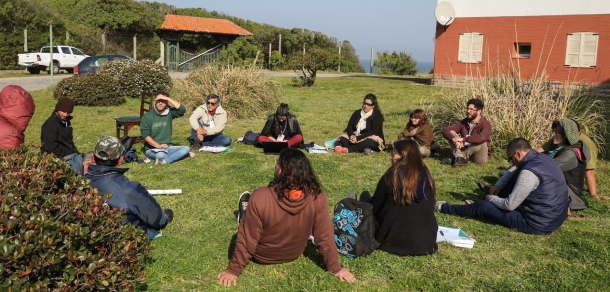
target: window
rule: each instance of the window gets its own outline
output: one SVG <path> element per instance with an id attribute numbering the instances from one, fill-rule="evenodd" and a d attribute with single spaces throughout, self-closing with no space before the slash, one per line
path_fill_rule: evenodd
<path id="1" fill-rule="evenodd" d="M 50 53 L 50 51 L 49 47 L 44 47 L 41 49 L 41 53 Z M 58 54 L 58 50 L 57 47 L 54 46 L 53 48 L 53 52 L 54 54 Z"/>
<path id="2" fill-rule="evenodd" d="M 514 57 L 519 58 L 530 58 L 531 52 L 531 43 L 514 43 L 515 53 Z"/>
<path id="3" fill-rule="evenodd" d="M 458 62 L 469 63 L 481 63 L 482 59 L 483 34 L 474 32 L 475 33 L 461 33 L 459 39 L 458 58 Z"/>
<path id="4" fill-rule="evenodd" d="M 67 47 L 61 47 L 62 53 L 67 54 L 71 54 L 70 49 Z"/>
<path id="5" fill-rule="evenodd" d="M 567 35 L 567 42 L 565 64 L 566 67 L 583 67 L 594 68 L 596 65 L 597 49 L 599 37 L 599 33 L 587 32 L 578 32 L 576 33 L 571 33 Z"/>
<path id="6" fill-rule="evenodd" d="M 72 48 L 72 51 L 74 55 L 84 55 L 80 50 L 76 48 Z"/>

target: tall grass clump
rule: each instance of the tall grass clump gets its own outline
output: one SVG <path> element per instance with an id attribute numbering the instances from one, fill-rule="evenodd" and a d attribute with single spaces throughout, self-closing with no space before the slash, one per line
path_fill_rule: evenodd
<path id="1" fill-rule="evenodd" d="M 174 97 L 186 106 L 188 112 L 205 102 L 206 96 L 211 93 L 215 93 L 221 98 L 222 106 L 227 110 L 229 117 L 244 118 L 263 117 L 270 111 L 275 110 L 279 103 L 280 83 L 270 78 L 266 73 L 254 66 L 245 66 L 241 67 L 229 65 L 212 64 L 208 66 L 199 68 L 193 71 L 184 80 L 176 80 L 172 92 Z"/>
<path id="2" fill-rule="evenodd" d="M 542 75 L 527 79 L 521 78 L 516 74 L 500 74 L 495 77 L 477 78 L 467 87 L 459 89 L 446 90 L 442 96 L 440 103 L 434 114 L 436 125 L 440 126 L 439 130 L 466 117 L 466 103 L 469 98 L 480 98 L 486 104 L 482 114 L 492 125 L 492 149 L 504 149 L 510 140 L 517 137 L 523 137 L 529 140 L 534 147 L 541 145 L 551 137 L 551 125 L 554 120 L 564 118 L 571 118 L 580 123 L 582 132 L 596 142 L 601 151 L 605 151 L 603 146 L 606 133 L 605 103 L 603 100 L 604 92 L 584 85 L 579 86 L 564 84 L 561 89 L 554 87 L 554 83 L 548 80 Z"/>

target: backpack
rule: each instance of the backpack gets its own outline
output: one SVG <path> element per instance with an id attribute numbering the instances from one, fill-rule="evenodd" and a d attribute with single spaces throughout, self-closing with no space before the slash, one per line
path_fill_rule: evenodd
<path id="1" fill-rule="evenodd" d="M 381 245 L 374 239 L 376 224 L 372 211 L 373 206 L 369 203 L 360 201 L 350 198 L 345 198 L 335 205 L 334 212 L 333 221 L 335 237 L 335 242 L 338 249 L 338 253 L 350 258 L 354 258 L 367 255 L 379 247 Z"/>
<path id="2" fill-rule="evenodd" d="M 258 145 L 258 137 L 261 135 L 257 133 L 255 133 L 249 130 L 244 134 L 242 142 L 245 144 L 252 145 Z"/>

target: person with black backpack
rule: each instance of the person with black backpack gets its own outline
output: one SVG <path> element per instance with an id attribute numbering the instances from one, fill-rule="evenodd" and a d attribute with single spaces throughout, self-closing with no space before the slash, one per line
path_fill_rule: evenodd
<path id="1" fill-rule="evenodd" d="M 391 154 L 392 165 L 379 181 L 374 194 L 370 201 L 373 206 L 373 211 L 378 227 L 375 233 L 375 238 L 380 244 L 380 249 L 400 256 L 409 256 L 428 255 L 436 252 L 438 248 L 436 241 L 438 227 L 435 215 L 436 192 L 434 180 L 429 170 L 423 161 L 416 142 L 412 140 L 400 140 L 393 143 L 393 150 Z"/>

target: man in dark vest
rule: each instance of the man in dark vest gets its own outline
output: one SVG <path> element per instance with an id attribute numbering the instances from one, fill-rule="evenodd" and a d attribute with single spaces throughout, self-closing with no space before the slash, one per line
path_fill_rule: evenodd
<path id="1" fill-rule="evenodd" d="M 567 217 L 567 212 L 569 203 L 568 188 L 561 170 L 549 156 L 532 150 L 529 142 L 522 138 L 515 138 L 509 144 L 506 151 L 509 162 L 516 166 L 514 174 L 507 183 L 489 194 L 484 201 L 477 201 L 471 204 L 463 205 L 451 205 L 441 201 L 436 202 L 436 210 L 440 212 L 468 217 L 483 217 L 491 219 L 506 227 L 528 234 L 548 234 L 559 228 Z"/>

